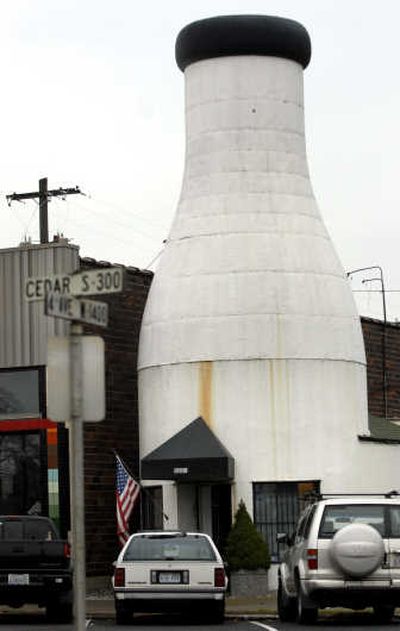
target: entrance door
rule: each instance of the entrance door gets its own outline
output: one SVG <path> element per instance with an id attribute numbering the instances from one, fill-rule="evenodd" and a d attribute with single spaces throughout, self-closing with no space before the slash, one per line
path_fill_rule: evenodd
<path id="1" fill-rule="evenodd" d="M 227 536 L 230 530 L 232 522 L 231 484 L 216 484 L 211 487 L 211 506 L 212 528 L 212 537 L 221 553 L 224 551 Z"/>

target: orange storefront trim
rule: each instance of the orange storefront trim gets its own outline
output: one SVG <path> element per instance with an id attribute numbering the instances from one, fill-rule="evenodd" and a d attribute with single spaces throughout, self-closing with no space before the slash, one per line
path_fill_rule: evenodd
<path id="1" fill-rule="evenodd" d="M 22 420 L 15 419 L 11 420 L 0 420 L 0 432 L 21 431 L 28 430 L 32 430 L 53 428 L 57 428 L 57 423 L 48 419 L 24 419 Z"/>

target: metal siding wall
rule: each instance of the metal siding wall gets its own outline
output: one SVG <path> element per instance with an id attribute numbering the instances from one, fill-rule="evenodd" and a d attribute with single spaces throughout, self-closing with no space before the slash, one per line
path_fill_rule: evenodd
<path id="1" fill-rule="evenodd" d="M 71 273 L 79 268 L 79 251 L 77 246 L 62 244 L 50 243 L 50 244 L 16 248 L 0 251 L 0 368 L 21 366 L 40 365 L 46 364 L 47 346 L 47 337 L 54 335 L 63 336 L 68 332 L 69 323 L 59 319 L 45 316 L 43 301 L 28 303 L 24 297 L 24 290 L 25 282 L 28 277 L 45 276 L 63 273 Z"/>

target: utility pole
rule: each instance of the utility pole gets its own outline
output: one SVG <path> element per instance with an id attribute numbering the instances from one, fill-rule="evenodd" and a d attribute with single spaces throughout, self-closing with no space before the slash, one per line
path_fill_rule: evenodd
<path id="1" fill-rule="evenodd" d="M 39 181 L 39 190 L 35 192 L 21 193 L 14 193 L 6 196 L 9 207 L 13 201 L 21 201 L 29 199 L 34 199 L 38 198 L 39 202 L 40 237 L 40 244 L 49 243 L 48 232 L 48 199 L 52 197 L 65 197 L 66 195 L 77 194 L 82 194 L 78 186 L 74 188 L 63 188 L 48 190 L 48 182 L 47 178 L 41 178 Z"/>

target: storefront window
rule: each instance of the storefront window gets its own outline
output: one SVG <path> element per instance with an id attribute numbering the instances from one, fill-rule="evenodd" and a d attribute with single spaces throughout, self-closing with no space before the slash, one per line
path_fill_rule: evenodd
<path id="1" fill-rule="evenodd" d="M 40 444 L 40 432 L 27 433 L 5 432 L 0 434 L 0 514 L 41 514 L 42 510 Z"/>
<path id="2" fill-rule="evenodd" d="M 22 369 L 0 370 L 0 420 L 20 419 L 29 418 L 38 418 L 42 416 L 41 392 L 42 380 L 42 368 L 24 368 Z"/>

